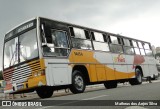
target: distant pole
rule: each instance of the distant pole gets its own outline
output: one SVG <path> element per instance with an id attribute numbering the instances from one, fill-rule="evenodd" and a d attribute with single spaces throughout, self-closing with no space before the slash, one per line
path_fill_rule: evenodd
<path id="1" fill-rule="evenodd" d="M 154 45 L 151 46 L 154 56 L 156 55 L 156 49 Z"/>

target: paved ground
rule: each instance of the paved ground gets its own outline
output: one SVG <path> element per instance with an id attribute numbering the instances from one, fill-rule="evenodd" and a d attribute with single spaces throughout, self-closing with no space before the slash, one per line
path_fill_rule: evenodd
<path id="1" fill-rule="evenodd" d="M 153 83 L 149 83 L 145 82 L 141 85 L 131 86 L 128 84 L 122 85 L 124 84 L 119 84 L 117 88 L 113 89 L 105 89 L 103 85 L 98 85 L 90 86 L 86 89 L 85 93 L 80 94 L 64 93 L 64 90 L 59 91 L 57 92 L 55 91 L 53 96 L 50 98 L 44 100 L 50 100 L 53 104 L 53 100 L 64 100 L 66 101 L 56 103 L 60 106 L 35 107 L 30 107 L 30 109 L 34 108 L 41 109 L 53 109 L 51 108 L 60 109 L 83 109 L 81 108 L 89 109 L 93 108 L 94 109 L 98 109 L 96 108 L 103 109 L 160 109 L 160 107 L 158 106 L 103 106 L 101 105 L 105 105 L 107 101 L 105 100 L 115 100 L 115 102 L 118 102 L 118 100 L 127 100 L 126 102 L 132 102 L 128 100 L 157 100 L 160 102 L 160 80 L 155 80 L 157 81 L 153 81 Z M 21 99 L 19 95 L 16 96 L 18 100 L 41 100 L 35 93 L 34 93 L 27 94 L 27 97 Z M 68 106 L 71 105 L 86 105 L 86 104 L 90 106 Z M 3 107 L 0 109 L 5 108 L 10 108 L 8 107 Z M 20 109 L 21 107 L 16 107 L 16 109 L 18 108 Z M 29 108 L 27 107 L 23 107 L 24 108 Z M 0 97 L 3 99 L 5 98 Z M 94 103 L 93 101 L 94 99 Z"/>

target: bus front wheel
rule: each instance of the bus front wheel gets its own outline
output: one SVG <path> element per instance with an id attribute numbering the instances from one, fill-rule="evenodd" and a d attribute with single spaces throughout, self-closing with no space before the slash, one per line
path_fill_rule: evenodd
<path id="1" fill-rule="evenodd" d="M 53 88 L 48 86 L 43 86 L 38 88 L 37 87 L 36 91 L 39 97 L 42 98 L 50 98 L 53 94 Z"/>
<path id="2" fill-rule="evenodd" d="M 70 91 L 75 94 L 79 93 L 83 93 L 85 89 L 86 86 L 84 78 L 82 73 L 80 72 L 82 71 L 75 70 L 72 74 L 72 83 L 70 87 Z"/>
<path id="3" fill-rule="evenodd" d="M 136 70 L 135 68 L 135 78 L 134 78 L 130 80 L 129 81 L 130 84 L 133 85 L 137 85 L 142 84 L 142 74 L 141 70 L 137 68 Z"/>

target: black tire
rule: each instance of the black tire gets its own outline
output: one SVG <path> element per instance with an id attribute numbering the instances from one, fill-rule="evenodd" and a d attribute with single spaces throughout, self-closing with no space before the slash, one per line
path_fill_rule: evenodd
<path id="1" fill-rule="evenodd" d="M 153 78 L 150 79 L 152 80 L 156 80 L 156 77 L 154 73 Z"/>
<path id="2" fill-rule="evenodd" d="M 50 98 L 53 94 L 53 88 L 48 86 L 44 86 L 37 88 L 36 91 L 39 97 L 43 99 L 46 98 Z"/>
<path id="3" fill-rule="evenodd" d="M 86 87 L 85 81 L 83 75 L 80 71 L 76 70 L 72 73 L 72 83 L 70 87 L 70 91 L 75 94 L 79 93 L 83 93 Z"/>
<path id="4" fill-rule="evenodd" d="M 117 86 L 117 81 L 106 81 L 104 84 L 105 88 L 107 89 L 116 88 Z"/>
<path id="5" fill-rule="evenodd" d="M 138 85 L 142 84 L 142 74 L 141 70 L 137 68 L 136 70 L 135 68 L 135 73 L 136 77 L 130 80 L 129 81 L 130 84 L 133 85 Z"/>

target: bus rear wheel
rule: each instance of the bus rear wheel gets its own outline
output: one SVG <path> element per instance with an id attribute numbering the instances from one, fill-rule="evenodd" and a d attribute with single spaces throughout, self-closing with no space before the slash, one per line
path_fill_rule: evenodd
<path id="1" fill-rule="evenodd" d="M 142 84 L 142 74 L 141 70 L 137 68 L 136 70 L 135 68 L 135 73 L 136 77 L 130 80 L 129 81 L 130 84 L 133 85 L 137 85 Z"/>
<path id="2" fill-rule="evenodd" d="M 105 88 L 107 89 L 116 88 L 117 86 L 117 81 L 106 81 L 104 84 Z"/>
<path id="3" fill-rule="evenodd" d="M 37 88 L 36 91 L 39 97 L 43 99 L 46 98 L 50 98 L 53 94 L 53 88 L 49 86 L 44 86 Z"/>
<path id="4" fill-rule="evenodd" d="M 70 87 L 70 91 L 75 94 L 79 93 L 83 93 L 86 87 L 85 81 L 83 75 L 80 71 L 76 70 L 72 73 L 72 83 Z"/>

